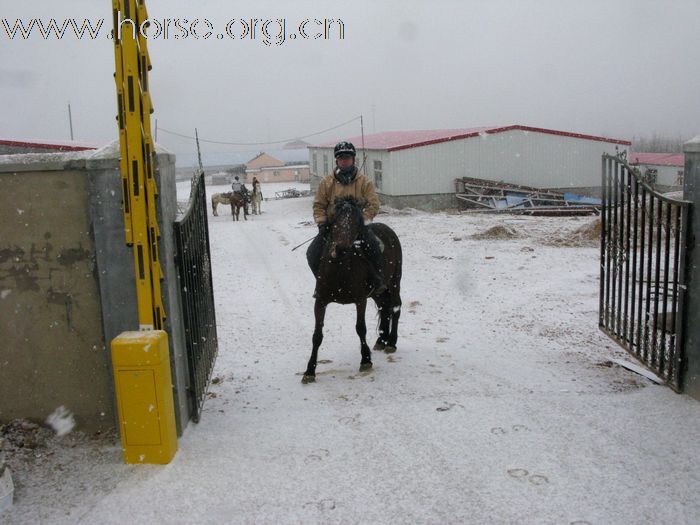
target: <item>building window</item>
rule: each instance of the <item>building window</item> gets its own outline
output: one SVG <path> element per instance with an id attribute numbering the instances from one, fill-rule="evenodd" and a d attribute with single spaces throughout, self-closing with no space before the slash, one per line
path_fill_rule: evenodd
<path id="1" fill-rule="evenodd" d="M 312 162 L 313 172 L 314 174 L 318 174 L 317 154 L 314 152 L 312 155 Z"/>
<path id="2" fill-rule="evenodd" d="M 278 177 L 280 176 L 280 172 L 276 170 L 274 170 L 273 173 L 273 177 Z"/>
<path id="3" fill-rule="evenodd" d="M 374 166 L 374 176 L 375 186 L 377 190 L 382 190 L 382 182 L 383 184 L 382 175 L 382 161 L 375 160 L 373 164 Z"/>
<path id="4" fill-rule="evenodd" d="M 323 167 L 324 169 L 323 174 L 324 176 L 328 174 L 329 172 L 329 168 L 328 157 L 325 153 L 323 156 Z"/>
<path id="5" fill-rule="evenodd" d="M 684 184 L 684 170 L 678 170 L 677 172 L 676 185 L 679 186 L 683 186 Z"/>

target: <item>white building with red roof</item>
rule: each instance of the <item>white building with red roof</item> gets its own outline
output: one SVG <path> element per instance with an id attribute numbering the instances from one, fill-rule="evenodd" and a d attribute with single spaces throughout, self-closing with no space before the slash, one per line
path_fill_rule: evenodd
<path id="1" fill-rule="evenodd" d="M 671 191 L 680 189 L 683 185 L 684 161 L 684 155 L 680 153 L 633 152 L 629 154 L 629 163 L 634 166 L 638 167 L 641 173 L 661 191 Z"/>
<path id="2" fill-rule="evenodd" d="M 601 178 L 601 157 L 604 153 L 615 154 L 629 149 L 631 142 L 627 140 L 518 125 L 439 130 L 395 131 L 367 135 L 363 137 L 338 137 L 353 142 L 358 151 L 357 164 L 374 182 L 383 204 L 398 207 L 442 208 L 456 206 L 455 178 L 469 177 L 596 196 L 600 196 Z M 333 147 L 336 141 L 308 147 L 313 185 L 334 168 Z"/>

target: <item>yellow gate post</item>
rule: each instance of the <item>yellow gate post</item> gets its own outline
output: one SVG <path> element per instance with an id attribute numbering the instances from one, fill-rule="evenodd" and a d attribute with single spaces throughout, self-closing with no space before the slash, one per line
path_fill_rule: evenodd
<path id="1" fill-rule="evenodd" d="M 157 189 L 154 177 L 155 148 L 151 135 L 150 115 L 153 111 L 149 92 L 148 73 L 151 67 L 146 38 L 140 31 L 147 26 L 148 17 L 144 0 L 112 0 L 114 24 L 115 76 L 117 96 L 123 207 L 126 243 L 133 248 L 139 327 L 140 332 L 124 332 L 112 341 L 111 350 L 123 451 L 126 463 L 168 463 L 178 450 L 167 334 L 162 330 L 165 314 L 162 302 L 160 283 L 162 276 L 158 251 L 159 228 L 157 223 L 156 206 Z"/>
<path id="2" fill-rule="evenodd" d="M 112 351 L 116 394 L 120 419 L 120 432 L 125 463 L 153 463 L 166 464 L 171 460 L 177 449 L 177 438 L 174 414 L 174 405 L 171 384 L 171 375 L 167 334 L 163 331 L 146 331 L 123 332 L 112 341 Z"/>

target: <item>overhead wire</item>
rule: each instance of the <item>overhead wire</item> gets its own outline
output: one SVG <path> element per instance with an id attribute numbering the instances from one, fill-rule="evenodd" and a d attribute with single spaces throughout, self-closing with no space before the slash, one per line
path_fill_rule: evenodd
<path id="1" fill-rule="evenodd" d="M 360 115 L 338 125 L 319 131 L 305 135 L 275 141 L 259 142 L 233 142 L 198 138 L 199 142 L 203 142 L 213 144 L 239 146 L 256 146 L 280 144 L 312 137 L 337 129 L 362 118 L 362 116 Z M 177 132 L 160 127 L 157 127 L 159 131 L 175 136 L 196 141 L 196 137 Z"/>

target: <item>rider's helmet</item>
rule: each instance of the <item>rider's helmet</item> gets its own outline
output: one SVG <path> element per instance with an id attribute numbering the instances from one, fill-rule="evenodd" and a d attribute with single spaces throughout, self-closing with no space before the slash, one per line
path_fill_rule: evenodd
<path id="1" fill-rule="evenodd" d="M 341 155 L 345 154 L 349 154 L 355 157 L 356 155 L 356 150 L 353 144 L 346 141 L 342 141 L 335 145 L 334 152 L 334 157 L 337 158 Z"/>

